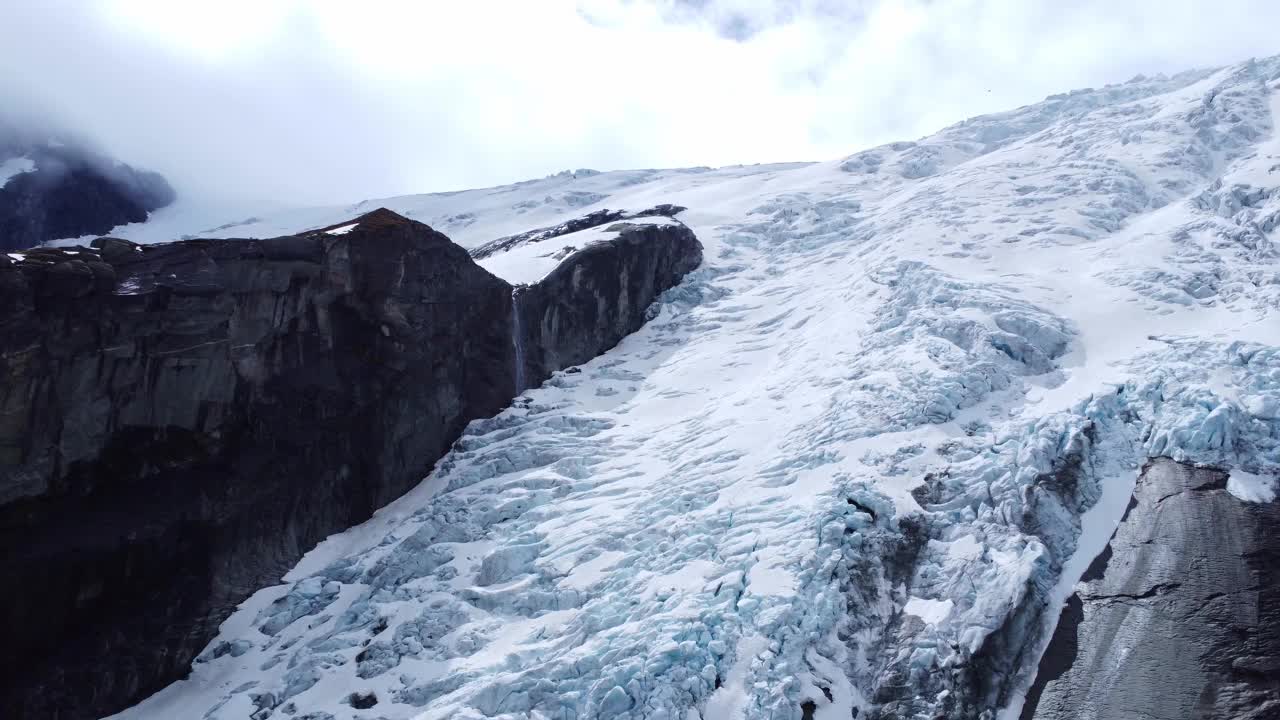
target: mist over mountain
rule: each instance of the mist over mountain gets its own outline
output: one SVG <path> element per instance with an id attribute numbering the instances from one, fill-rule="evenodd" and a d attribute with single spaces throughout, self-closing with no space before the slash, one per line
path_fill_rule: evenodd
<path id="1" fill-rule="evenodd" d="M 54 129 L 48 124 L 37 124 L 10 118 L 0 118 L 0 251 L 21 250 L 50 240 L 106 234 L 119 225 L 146 222 L 150 212 L 174 203 L 177 195 L 160 174 L 138 169 L 102 153 L 87 140 L 72 133 Z"/>

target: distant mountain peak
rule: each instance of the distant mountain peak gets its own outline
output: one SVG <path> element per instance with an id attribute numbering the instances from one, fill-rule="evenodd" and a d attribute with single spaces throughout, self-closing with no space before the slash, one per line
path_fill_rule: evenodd
<path id="1" fill-rule="evenodd" d="M 173 203 L 176 195 L 164 177 L 156 173 L 135 168 L 94 148 L 91 144 L 62 131 L 42 131 L 22 128 L 13 122 L 0 119 L 0 251 L 23 249 L 54 239 L 106 233 L 120 225 L 145 221 L 150 212 Z"/>

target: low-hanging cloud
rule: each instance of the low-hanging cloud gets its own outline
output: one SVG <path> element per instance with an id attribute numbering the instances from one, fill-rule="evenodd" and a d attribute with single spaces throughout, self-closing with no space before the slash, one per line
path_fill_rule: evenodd
<path id="1" fill-rule="evenodd" d="M 1051 93 L 1280 52 L 1272 30 L 1280 20 L 1280 5 L 1269 0 L 1219 0 L 1211 10 L 1194 0 L 867 0 L 556 0 L 452 3 L 271 0 L 175 3 L 162 0 L 52 1 L 45 3 L 0 3 L 0 105 L 11 114 L 42 115 L 91 136 L 122 160 L 164 172 L 182 195 L 248 205 L 344 203 L 368 197 L 499 184 L 570 168 L 664 167 L 834 158 L 877 143 L 916 137 L 967 117 L 1035 101 Z"/>

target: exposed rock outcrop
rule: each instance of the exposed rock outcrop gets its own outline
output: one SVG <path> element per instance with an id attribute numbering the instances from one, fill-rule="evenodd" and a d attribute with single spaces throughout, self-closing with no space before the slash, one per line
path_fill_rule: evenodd
<path id="1" fill-rule="evenodd" d="M 524 364 L 520 374 L 530 385 L 537 385 L 556 370 L 587 361 L 642 326 L 654 298 L 702 263 L 702 247 L 691 230 L 680 223 L 655 225 L 622 223 L 610 227 L 619 233 L 611 240 L 593 243 L 575 251 L 540 282 L 516 291 L 515 300 L 524 342 L 520 357 Z"/>
<path id="2" fill-rule="evenodd" d="M 1084 576 L 1082 589 L 1067 603 L 1022 714 L 1025 720 L 1144 720 L 1150 718 L 1230 718 L 1258 720 L 1280 716 L 1280 512 L 1280 504 L 1244 502 L 1227 491 L 1228 473 L 1157 458 L 1148 464 L 1137 483 L 1132 504 L 1106 550 Z"/>
<path id="3" fill-rule="evenodd" d="M 4 604 L 6 709 L 9 717 L 86 717 L 114 708 L 179 676 L 235 604 L 261 585 L 275 581 L 305 550 L 328 534 L 358 522 L 420 480 L 470 419 L 496 412 L 510 398 L 509 287 L 473 264 L 465 251 L 429 228 L 386 213 L 373 213 L 343 236 L 322 233 L 260 241 L 207 240 L 141 247 L 104 239 L 97 252 L 36 250 L 21 264 L 0 269 L 0 372 L 0 537 L 10 592 Z"/>
<path id="4" fill-rule="evenodd" d="M 9 632 L 0 661 L 0 716 L 86 719 L 114 711 L 180 677 L 237 603 L 258 588 L 276 581 L 316 541 L 359 522 L 418 482 L 471 420 L 498 412 L 515 393 L 512 287 L 475 264 L 467 252 L 428 227 L 381 209 L 338 228 L 266 240 L 195 240 L 147 247 L 103 237 L 90 248 L 32 250 L 18 263 L 0 254 L 0 480 L 0 536 L 8 589 L 0 617 Z M 662 244 L 644 244 L 631 232 L 617 240 L 566 259 L 563 279 L 529 289 L 528 318 L 563 318 L 527 342 L 559 342 L 554 352 L 536 353 L 530 380 L 603 351 L 641 323 L 646 306 L 691 268 L 687 247 L 677 262 Z M 573 303 L 586 296 L 598 305 L 587 312 L 596 324 L 571 323 Z"/>
<path id="5" fill-rule="evenodd" d="M 7 159 L 26 162 L 31 168 L 0 181 L 0 252 L 24 249 L 54 239 L 106 233 L 118 225 L 146 221 L 149 212 L 173 203 L 175 194 L 164 178 L 157 173 L 139 170 L 80 147 L 41 144 L 33 147 L 0 149 L 0 163 Z"/>

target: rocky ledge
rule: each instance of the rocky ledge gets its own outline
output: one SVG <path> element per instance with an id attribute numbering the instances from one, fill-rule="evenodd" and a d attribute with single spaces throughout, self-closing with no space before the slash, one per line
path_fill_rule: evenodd
<path id="1" fill-rule="evenodd" d="M 472 419 L 494 415 L 524 386 L 603 351 L 642 324 L 651 302 L 701 261 L 701 246 L 684 225 L 635 226 L 563 258 L 546 280 L 522 289 L 517 310 L 512 285 L 476 264 L 465 250 L 426 226 L 381 209 L 340 226 L 268 240 L 194 240 L 146 247 L 103 237 L 87 248 L 38 249 L 0 261 L 0 489 L 0 538 L 9 592 L 0 612 L 9 634 L 0 663 L 0 716 L 86 719 L 115 711 L 181 677 L 236 604 L 260 587 L 275 582 L 317 541 L 357 523 L 420 481 Z"/>

